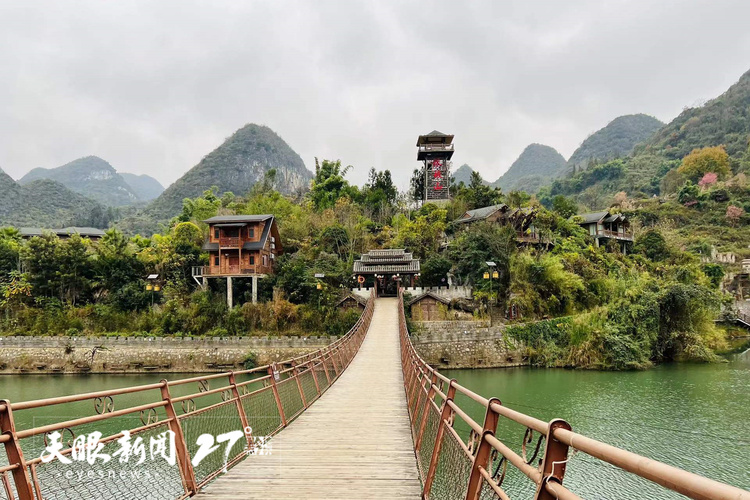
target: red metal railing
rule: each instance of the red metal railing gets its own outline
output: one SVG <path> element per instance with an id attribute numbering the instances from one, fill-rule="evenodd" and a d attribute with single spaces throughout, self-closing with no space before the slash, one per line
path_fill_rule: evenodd
<path id="1" fill-rule="evenodd" d="M 347 334 L 326 347 L 306 355 L 250 370 L 235 371 L 138 386 L 25 402 L 0 401 L 0 439 L 6 453 L 0 452 L 0 500 L 30 500 L 112 498 L 182 499 L 193 495 L 209 482 L 244 458 L 257 444 L 258 438 L 274 435 L 305 410 L 330 387 L 352 360 L 364 339 L 372 317 L 374 301 L 371 297 L 360 319 Z M 115 456 L 108 462 L 75 462 L 65 465 L 58 457 L 46 463 L 40 458 L 53 432 L 61 432 L 64 445 L 60 455 L 70 458 L 75 448 L 80 449 L 78 439 L 104 429 L 113 433 L 89 443 L 102 446 L 101 452 L 110 455 L 121 447 L 125 434 L 114 430 L 129 429 L 131 440 L 142 438 L 147 448 L 151 438 L 158 437 L 168 430 L 174 433 L 175 465 L 160 460 L 138 467 L 135 460 L 124 463 Z M 213 437 L 239 430 L 245 435 L 233 444 L 223 444 L 196 465 L 192 463 L 206 442 L 198 437 L 208 433 Z M 53 411 L 57 415 L 90 413 L 86 416 L 67 420 L 63 417 L 44 417 Z M 21 422 L 33 422 L 49 418 L 50 423 L 22 428 Z M 198 393 L 188 388 L 197 383 Z M 251 379 L 239 382 L 239 376 Z"/>
<path id="2" fill-rule="evenodd" d="M 750 500 L 750 492 L 727 485 L 612 446 L 573 432 L 570 425 L 561 419 L 545 422 L 506 407 L 496 398 L 487 399 L 458 384 L 455 379 L 449 379 L 425 363 L 415 350 L 409 337 L 403 307 L 403 294 L 399 292 L 399 320 L 404 381 L 415 449 L 425 499 L 511 499 L 503 486 L 509 464 L 529 480 L 535 490 L 534 499 L 580 499 L 563 485 L 566 468 L 573 453 L 580 452 L 688 497 L 701 500 L 718 499 Z M 525 428 L 520 455 L 500 439 L 496 432 L 501 418 Z M 484 422 L 478 422 L 471 418 L 465 408 L 466 404 L 479 404 L 485 411 Z M 538 437 L 532 457 L 527 459 L 527 445 L 533 443 L 535 433 Z M 460 435 L 462 427 L 470 429 L 468 439 Z M 465 402 L 464 408 L 455 401 L 458 396 Z"/>

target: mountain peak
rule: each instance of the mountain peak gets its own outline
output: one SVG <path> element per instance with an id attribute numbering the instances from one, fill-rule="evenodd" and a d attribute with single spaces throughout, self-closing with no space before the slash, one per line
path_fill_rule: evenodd
<path id="1" fill-rule="evenodd" d="M 537 143 L 533 143 L 528 145 L 510 167 L 492 186 L 501 187 L 504 191 L 523 190 L 532 193 L 536 192 L 540 187 L 549 183 L 555 178 L 562 174 L 566 165 L 564 157 L 556 150 L 549 146 Z"/>
<path id="2" fill-rule="evenodd" d="M 277 134 L 267 126 L 249 123 L 236 131 L 217 148 L 206 156 L 195 166 L 163 192 L 148 208 L 148 212 L 158 220 L 165 220 L 179 214 L 184 199 L 197 197 L 213 186 L 217 186 L 220 193 L 230 191 L 239 195 L 245 195 L 255 183 L 263 179 L 266 173 L 273 168 L 277 171 L 276 181 L 278 190 L 285 193 L 290 193 L 307 186 L 313 175 L 305 166 L 300 156 Z"/>
<path id="3" fill-rule="evenodd" d="M 665 124 L 651 116 L 644 114 L 632 114 L 617 117 L 606 125 L 585 139 L 568 160 L 568 165 L 579 167 L 585 167 L 592 160 L 605 161 L 616 158 L 630 155 L 637 144 L 647 140 Z"/>
<path id="4" fill-rule="evenodd" d="M 462 182 L 466 185 L 470 184 L 471 176 L 474 171 L 468 164 L 462 164 L 452 175 L 454 184 L 459 184 Z"/>

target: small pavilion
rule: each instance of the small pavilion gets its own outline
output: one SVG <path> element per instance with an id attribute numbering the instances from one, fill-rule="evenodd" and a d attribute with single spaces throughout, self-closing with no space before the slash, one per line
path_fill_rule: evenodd
<path id="1" fill-rule="evenodd" d="M 365 283 L 370 276 L 374 282 L 379 296 L 396 296 L 401 282 L 404 282 L 413 287 L 415 279 L 420 273 L 420 260 L 413 258 L 413 254 L 402 249 L 381 249 L 377 250 L 371 250 L 367 253 L 362 255 L 360 259 L 353 263 L 353 273 L 360 284 Z"/>

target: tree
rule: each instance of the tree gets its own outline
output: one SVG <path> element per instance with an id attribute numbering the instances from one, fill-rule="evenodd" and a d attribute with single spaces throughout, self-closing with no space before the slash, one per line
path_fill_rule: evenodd
<path id="1" fill-rule="evenodd" d="M 368 182 L 365 186 L 363 192 L 365 206 L 373 208 L 374 218 L 380 220 L 384 215 L 389 217 L 392 212 L 392 208 L 398 196 L 398 190 L 394 184 L 389 169 L 379 173 L 373 168 L 370 169 Z"/>
<path id="2" fill-rule="evenodd" d="M 405 248 L 413 252 L 417 258 L 424 258 L 437 251 L 442 240 L 447 226 L 446 221 L 447 210 L 437 208 L 424 215 L 418 215 L 412 220 L 404 220 L 402 215 L 397 216 L 399 219 L 399 229 L 394 242 L 396 247 Z M 435 207 L 431 204 L 427 204 L 422 208 Z"/>
<path id="3" fill-rule="evenodd" d="M 744 210 L 742 208 L 732 205 L 728 205 L 726 213 L 726 218 L 733 226 L 737 225 L 744 214 Z"/>
<path id="4" fill-rule="evenodd" d="M 433 255 L 424 261 L 421 266 L 421 274 L 419 280 L 420 286 L 438 286 L 445 285 L 447 281 L 447 275 L 452 266 L 451 261 L 444 257 L 439 255 Z"/>
<path id="5" fill-rule="evenodd" d="M 653 261 L 662 261 L 666 259 L 671 255 L 665 238 L 657 229 L 650 229 L 638 237 L 635 242 L 633 249 L 636 252 L 641 253 Z"/>
<path id="6" fill-rule="evenodd" d="M 695 149 L 683 159 L 681 166 L 678 168 L 678 172 L 684 175 L 693 182 L 696 182 L 709 172 L 715 173 L 721 181 L 726 178 L 731 174 L 730 167 L 729 157 L 723 146 L 716 146 L 714 147 L 707 147 L 700 149 Z"/>
<path id="7" fill-rule="evenodd" d="M 567 198 L 562 195 L 556 195 L 552 201 L 552 211 L 564 218 L 568 218 L 578 213 L 578 208 L 577 204 L 573 199 Z"/>
<path id="8" fill-rule="evenodd" d="M 321 210 L 334 207 L 337 200 L 343 196 L 348 196 L 353 198 L 356 193 L 344 178 L 345 174 L 353 167 L 350 165 L 342 169 L 340 160 L 333 161 L 323 160 L 322 165 L 318 163 L 316 157 L 316 169 L 315 176 L 312 182 L 310 193 L 310 197 L 316 209 Z"/>
<path id="9" fill-rule="evenodd" d="M 94 265 L 96 280 L 102 290 L 107 293 L 111 302 L 118 307 L 123 306 L 122 296 L 119 292 L 125 287 L 132 283 L 137 283 L 140 287 L 140 280 L 144 277 L 145 271 L 142 263 L 137 259 L 135 246 L 131 243 L 117 229 L 110 229 L 97 245 L 95 250 Z"/>
<path id="10" fill-rule="evenodd" d="M 6 231 L 5 228 L 1 234 L 0 232 L 0 274 L 5 273 L 9 273 L 14 270 L 18 270 L 19 258 L 20 239 L 17 235 L 17 230 L 11 231 Z"/>
<path id="11" fill-rule="evenodd" d="M 9 274 L 9 280 L 6 282 L 0 282 L 0 306 L 6 310 L 6 314 L 11 314 L 16 312 L 32 295 L 32 287 L 24 275 L 17 271 L 14 271 Z"/>
<path id="12" fill-rule="evenodd" d="M 697 202 L 700 196 L 700 188 L 696 185 L 692 183 L 692 181 L 688 180 L 679 191 L 678 196 L 678 200 L 681 204 L 686 205 L 695 204 L 693 203 Z"/>
<path id="13" fill-rule="evenodd" d="M 419 202 L 424 200 L 425 192 L 425 177 L 424 166 L 414 170 L 412 176 L 410 180 L 410 196 L 412 201 Z"/>
<path id="14" fill-rule="evenodd" d="M 499 274 L 499 278 L 492 281 L 493 295 L 498 293 L 497 297 L 502 297 L 507 293 L 510 280 L 510 258 L 516 250 L 515 231 L 512 227 L 482 221 L 472 224 L 466 231 L 462 232 L 450 246 L 448 256 L 454 264 L 455 274 L 464 282 L 473 283 L 476 289 L 487 291 L 490 287 L 490 280 L 483 279 L 484 272 L 489 270 L 485 262 L 492 261 L 496 263 L 496 270 Z"/>
<path id="15" fill-rule="evenodd" d="M 202 196 L 194 199 L 186 198 L 183 201 L 183 206 L 181 215 L 177 217 L 176 222 L 201 221 L 217 215 L 219 209 L 222 205 L 222 200 L 216 196 L 216 191 L 219 189 L 215 186 L 210 189 L 205 191 Z"/>
<path id="16" fill-rule="evenodd" d="M 707 172 L 709 173 L 704 174 L 700 181 L 698 182 L 698 186 L 704 189 L 706 189 L 717 182 L 718 178 L 717 174 L 712 172 Z"/>
<path id="17" fill-rule="evenodd" d="M 507 198 L 507 205 L 512 208 L 520 208 L 529 202 L 531 197 L 527 192 L 514 190 L 508 193 Z"/>
<path id="18" fill-rule="evenodd" d="M 502 191 L 498 188 L 492 188 L 486 184 L 478 172 L 472 170 L 469 185 L 459 190 L 458 196 L 464 199 L 468 204 L 470 209 L 485 207 L 497 204 L 502 201 Z"/>

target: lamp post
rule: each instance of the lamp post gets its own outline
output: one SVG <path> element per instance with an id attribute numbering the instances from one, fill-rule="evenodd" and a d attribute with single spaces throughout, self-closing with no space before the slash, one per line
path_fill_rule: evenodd
<path id="1" fill-rule="evenodd" d="M 146 286 L 146 290 L 151 292 L 151 305 L 153 309 L 154 303 L 154 295 L 162 289 L 158 283 L 159 274 L 151 274 L 146 277 L 147 282 Z"/>
<path id="2" fill-rule="evenodd" d="M 323 287 L 323 283 L 320 280 L 325 277 L 325 273 L 316 273 L 314 276 L 318 281 L 316 285 L 316 289 L 319 291 L 318 296 L 318 309 L 320 309 L 321 296 Z"/>
<path id="3" fill-rule="evenodd" d="M 488 266 L 489 270 L 483 273 L 483 278 L 490 280 L 490 296 L 488 301 L 489 305 L 490 327 L 492 326 L 492 279 L 499 279 L 499 274 L 496 270 L 496 263 L 492 261 L 487 261 L 486 264 Z"/>

